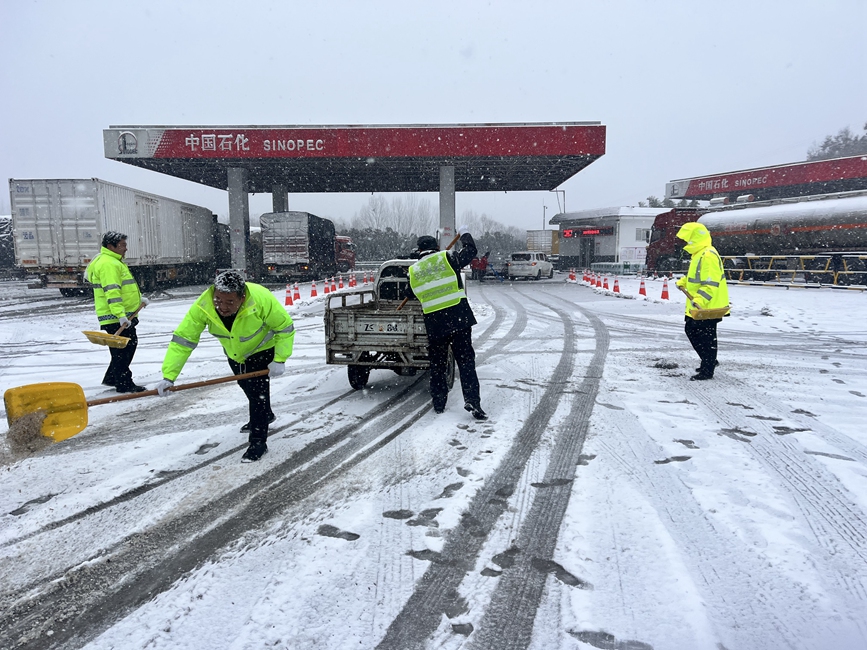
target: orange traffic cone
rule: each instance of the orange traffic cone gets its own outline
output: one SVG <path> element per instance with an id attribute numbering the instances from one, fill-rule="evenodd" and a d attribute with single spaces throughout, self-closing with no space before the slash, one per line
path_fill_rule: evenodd
<path id="1" fill-rule="evenodd" d="M 640 295 L 647 296 L 646 291 L 644 279 L 642 276 L 640 283 L 639 294 Z"/>
<path id="2" fill-rule="evenodd" d="M 368 281 L 367 280 L 367 271 L 363 272 L 363 285 L 367 285 Z"/>
<path id="3" fill-rule="evenodd" d="M 618 280 L 615 276 L 614 280 L 613 289 L 614 294 L 615 293 L 620 293 L 619 284 L 618 285 Z"/>
<path id="4" fill-rule="evenodd" d="M 336 292 L 337 288 L 335 281 L 333 276 L 332 275 L 331 282 L 331 293 Z"/>
<path id="5" fill-rule="evenodd" d="M 343 289 L 344 287 L 343 279 L 342 274 L 338 276 L 339 281 L 338 284 L 338 288 Z"/>
<path id="6" fill-rule="evenodd" d="M 668 284 L 667 279 L 668 278 L 664 278 L 664 281 L 662 290 L 661 299 L 665 300 L 669 300 Z"/>
<path id="7" fill-rule="evenodd" d="M 293 299 L 291 293 L 291 286 L 287 283 L 286 288 L 284 306 L 293 306 Z"/>
<path id="8" fill-rule="evenodd" d="M 574 268 L 570 270 L 569 276 L 569 280 L 574 282 L 575 281 L 577 280 Z"/>
<path id="9" fill-rule="evenodd" d="M 349 276 L 349 287 L 351 288 L 357 286 L 356 281 L 356 274 L 352 272 Z"/>
<path id="10" fill-rule="evenodd" d="M 311 289 L 310 298 L 317 297 L 316 283 L 314 279 L 311 284 Z"/>
<path id="11" fill-rule="evenodd" d="M 293 298 L 293 300 L 300 300 L 300 292 L 299 287 L 297 281 L 294 285 Z"/>
<path id="12" fill-rule="evenodd" d="M 326 277 L 324 280 L 324 294 L 328 295 L 330 291 L 328 278 Z"/>
<path id="13" fill-rule="evenodd" d="M 603 287 L 601 287 L 605 290 L 607 290 L 609 289 L 607 277 L 606 275 L 603 279 Z"/>

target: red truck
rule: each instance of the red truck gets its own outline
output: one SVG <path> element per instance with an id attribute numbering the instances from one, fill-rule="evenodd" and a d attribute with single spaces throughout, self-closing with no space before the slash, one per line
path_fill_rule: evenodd
<path id="1" fill-rule="evenodd" d="M 688 267 L 689 255 L 684 254 L 681 241 L 675 237 L 682 224 L 698 220 L 707 210 L 696 207 L 678 207 L 664 213 L 657 215 L 651 229 L 651 237 L 646 252 L 646 266 L 649 271 L 654 271 L 659 273 L 684 270 Z"/>

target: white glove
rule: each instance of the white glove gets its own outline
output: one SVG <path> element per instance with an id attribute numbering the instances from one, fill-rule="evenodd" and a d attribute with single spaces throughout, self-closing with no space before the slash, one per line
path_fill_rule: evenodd
<path id="1" fill-rule="evenodd" d="M 174 386 L 173 381 L 167 379 L 163 379 L 157 384 L 156 389 L 160 397 L 166 397 L 169 393 L 169 389 Z"/>
<path id="2" fill-rule="evenodd" d="M 150 304 L 150 300 L 147 298 L 141 295 L 140 300 L 141 308 L 146 307 Z"/>
<path id="3" fill-rule="evenodd" d="M 283 375 L 285 371 L 285 362 L 280 362 L 273 361 L 268 365 L 269 373 L 269 377 L 277 377 Z"/>
<path id="4" fill-rule="evenodd" d="M 459 227 L 458 232 L 459 235 L 469 234 L 470 230 L 469 226 L 465 225 L 463 225 Z"/>
<path id="5" fill-rule="evenodd" d="M 120 318 L 119 316 L 119 324 L 124 328 L 128 328 L 131 324 L 129 319 L 125 316 L 121 316 Z"/>

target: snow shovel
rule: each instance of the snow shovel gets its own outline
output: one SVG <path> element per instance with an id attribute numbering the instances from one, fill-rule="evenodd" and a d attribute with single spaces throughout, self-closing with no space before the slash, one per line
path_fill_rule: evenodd
<path id="1" fill-rule="evenodd" d="M 445 250 L 451 249 L 457 242 L 460 238 L 460 233 L 454 237 L 454 239 L 448 245 Z M 410 299 L 407 297 L 402 300 L 402 302 L 396 307 L 396 311 L 400 311 L 405 305 L 408 301 Z"/>
<path id="2" fill-rule="evenodd" d="M 4 396 L 7 420 L 11 431 L 14 426 L 27 428 L 34 436 L 38 433 L 55 441 L 61 441 L 73 436 L 82 431 L 88 424 L 87 407 L 156 395 L 158 391 L 154 389 L 137 393 L 121 394 L 106 398 L 86 400 L 83 390 L 78 384 L 66 382 L 49 382 L 27 385 L 6 390 Z M 267 375 L 268 369 L 174 386 L 167 390 L 178 391 Z"/>
<path id="3" fill-rule="evenodd" d="M 730 306 L 726 306 L 721 308 L 707 309 L 700 309 L 698 308 L 690 310 L 690 317 L 696 320 L 701 320 L 720 319 L 727 315 L 730 311 Z M 693 305 L 694 298 L 687 290 L 679 286 L 678 287 L 688 298 Z"/>
<path id="4" fill-rule="evenodd" d="M 110 334 L 104 331 L 82 331 L 83 334 L 93 343 L 114 348 L 125 348 L 130 339 L 120 335 L 126 326 L 121 326 L 114 334 Z M 137 310 L 129 318 L 130 321 L 135 318 L 145 305 L 141 303 Z"/>

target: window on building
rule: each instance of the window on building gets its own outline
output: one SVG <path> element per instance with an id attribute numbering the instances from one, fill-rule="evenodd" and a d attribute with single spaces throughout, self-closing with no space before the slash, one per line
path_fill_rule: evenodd
<path id="1" fill-rule="evenodd" d="M 646 243 L 650 242 L 651 229 L 645 228 L 636 228 L 636 241 L 642 241 Z"/>

